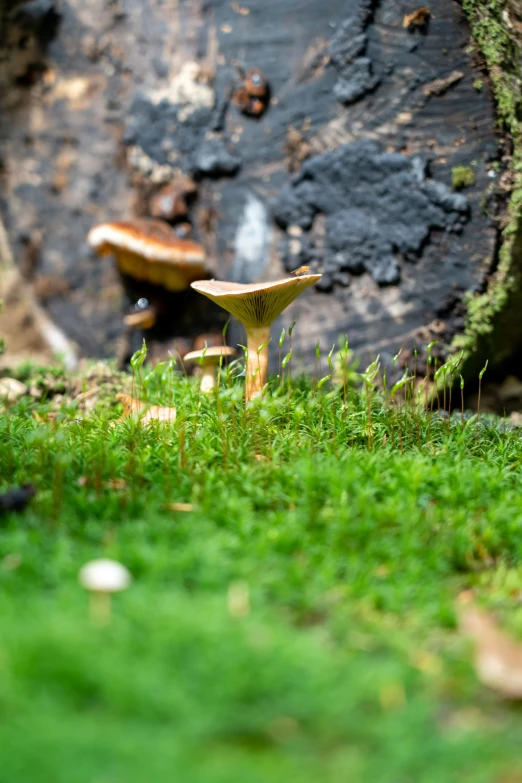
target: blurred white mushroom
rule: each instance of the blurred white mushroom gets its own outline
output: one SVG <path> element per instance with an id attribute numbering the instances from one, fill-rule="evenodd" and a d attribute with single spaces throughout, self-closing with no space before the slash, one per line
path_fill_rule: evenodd
<path id="1" fill-rule="evenodd" d="M 227 606 L 230 617 L 237 619 L 246 618 L 250 613 L 250 594 L 249 585 L 243 581 L 238 581 L 230 584 L 227 593 Z"/>
<path id="2" fill-rule="evenodd" d="M 90 592 L 90 610 L 91 618 L 96 624 L 105 625 L 110 622 L 111 610 L 111 594 L 125 590 L 130 584 L 132 577 L 126 567 L 116 561 L 109 559 L 96 559 L 88 563 L 81 568 L 79 574 L 80 584 Z"/>

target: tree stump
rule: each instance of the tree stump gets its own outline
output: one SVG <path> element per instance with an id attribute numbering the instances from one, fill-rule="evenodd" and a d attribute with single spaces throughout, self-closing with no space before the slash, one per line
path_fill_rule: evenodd
<path id="1" fill-rule="evenodd" d="M 428 9 L 408 0 L 178 0 L 74 0 L 56 5 L 50 0 L 33 0 L 4 6 L 3 71 L 6 86 L 0 134 L 3 153 L 2 210 L 18 265 L 54 320 L 86 355 L 114 355 L 123 331 L 121 311 L 126 295 L 141 296 L 140 284 L 124 287 L 111 258 L 96 259 L 86 244 L 86 235 L 94 223 L 150 214 L 150 200 L 162 187 L 183 175 L 195 180 L 198 189 L 187 205 L 193 236 L 206 247 L 215 277 L 243 282 L 279 278 L 303 264 L 323 273 L 322 282 L 288 309 L 273 332 L 297 319 L 293 340 L 296 366 L 313 367 L 317 340 L 325 353 L 342 334 L 364 363 L 379 355 L 386 366 L 402 347 L 405 357 L 436 338 L 446 349 L 454 342 L 479 359 L 484 345 L 495 351 L 495 342 L 479 342 L 480 331 L 499 336 L 502 362 L 519 348 L 522 329 L 493 326 L 500 316 L 509 320 L 510 294 L 469 333 L 469 301 L 498 283 L 499 249 L 511 186 L 512 137 L 499 128 L 486 57 L 470 45 L 470 28 L 462 6 L 455 0 L 432 0 Z M 202 331 L 222 328 L 223 319 L 190 291 L 166 303 L 169 336 L 194 340 Z M 23 35 L 29 36 L 39 65 L 20 70 L 19 52 L 29 45 Z M 245 87 L 252 68 L 269 88 L 259 99 Z M 504 279 L 514 276 L 512 250 Z M 473 21 L 483 19 L 467 0 Z M 18 57 L 15 70 L 5 66 Z"/>

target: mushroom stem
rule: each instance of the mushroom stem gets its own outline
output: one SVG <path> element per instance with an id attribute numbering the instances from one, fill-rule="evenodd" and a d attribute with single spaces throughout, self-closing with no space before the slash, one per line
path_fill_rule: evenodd
<path id="1" fill-rule="evenodd" d="M 265 327 L 246 328 L 247 342 L 246 387 L 245 397 L 247 401 L 255 397 L 260 394 L 267 380 L 268 366 L 268 345 L 270 338 L 270 326 Z"/>
<path id="2" fill-rule="evenodd" d="M 201 373 L 202 371 L 200 389 L 202 393 L 211 393 L 215 386 L 216 365 L 210 364 L 201 366 Z"/>
<path id="3" fill-rule="evenodd" d="M 97 591 L 90 591 L 89 608 L 91 621 L 95 626 L 103 627 L 110 624 L 111 614 L 111 596 L 109 592 L 95 590 Z"/>

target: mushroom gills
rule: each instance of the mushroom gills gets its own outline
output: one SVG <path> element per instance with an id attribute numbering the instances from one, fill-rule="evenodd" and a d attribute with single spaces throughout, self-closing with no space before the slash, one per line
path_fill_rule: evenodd
<path id="1" fill-rule="evenodd" d="M 118 268 L 121 272 L 129 275 L 136 279 L 164 286 L 169 290 L 177 292 L 184 291 L 192 280 L 200 277 L 202 271 L 197 267 L 192 275 L 190 265 L 184 265 L 177 268 L 167 263 L 147 260 L 136 254 L 126 250 L 118 250 L 117 255 Z"/>

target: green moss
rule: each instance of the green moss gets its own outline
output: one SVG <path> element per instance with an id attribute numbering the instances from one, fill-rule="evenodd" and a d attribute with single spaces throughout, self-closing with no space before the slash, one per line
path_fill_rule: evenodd
<path id="1" fill-rule="evenodd" d="M 459 165 L 452 168 L 452 185 L 455 190 L 459 190 L 471 186 L 475 183 L 475 177 L 472 169 L 468 166 Z"/>
<path id="2" fill-rule="evenodd" d="M 136 396 L 178 408 L 174 425 L 140 427 L 130 419 L 111 427 L 106 404 L 79 419 L 75 404 L 63 401 L 55 421 L 46 421 L 50 403 L 26 397 L 0 416 L 0 491 L 33 480 L 38 492 L 25 510 L 0 516 L 0 782 L 5 783 L 144 783 L 261 783 L 293 779 L 305 783 L 353 782 L 483 783 L 515 781 L 520 751 L 520 712 L 480 687 L 468 662 L 471 651 L 454 633 L 456 594 L 470 588 L 516 638 L 522 640 L 522 498 L 519 473 L 522 462 L 521 432 L 498 427 L 495 417 L 465 420 L 417 411 L 414 402 L 391 406 L 378 394 L 335 392 L 296 378 L 284 394 L 276 382 L 245 411 L 242 384 L 224 371 L 216 395 L 200 395 L 198 381 L 173 371 L 152 376 L 143 367 L 144 381 L 135 380 Z M 134 576 L 131 587 L 113 599 L 110 627 L 89 623 L 88 599 L 77 581 L 80 567 L 96 556 L 124 562 Z M 99 385 L 91 369 L 85 381 L 92 389 Z M 173 510 L 171 503 L 189 503 L 192 510 Z M 65 385 L 74 386 L 77 377 L 64 375 Z"/>
<path id="3" fill-rule="evenodd" d="M 5 345 L 4 341 L 0 336 L 0 355 L 2 355 L 4 353 L 5 349 Z M 3 305 L 3 300 L 0 300 L 0 312 L 2 311 Z"/>
<path id="4" fill-rule="evenodd" d="M 454 340 L 453 349 L 465 352 L 467 375 L 473 375 L 488 356 L 497 366 L 506 358 L 514 345 L 522 339 L 518 314 L 522 305 L 522 236 L 520 219 L 522 212 L 522 93 L 520 87 L 520 52 L 502 17 L 506 4 L 501 0 L 463 0 L 463 7 L 469 18 L 474 46 L 480 51 L 486 62 L 497 106 L 498 124 L 509 132 L 513 140 L 512 172 L 513 176 L 513 186 L 508 207 L 508 221 L 502 233 L 496 272 L 491 277 L 485 292 L 477 296 L 470 295 L 468 299 L 468 320 L 465 332 Z"/>
<path id="5" fill-rule="evenodd" d="M 477 91 L 481 92 L 484 86 L 484 83 L 482 79 L 478 79 L 473 82 L 473 86 Z"/>
<path id="6" fill-rule="evenodd" d="M 516 127 L 520 130 L 520 111 L 522 104 L 517 63 L 518 55 L 516 46 L 502 16 L 506 4 L 501 0 L 463 0 L 463 6 L 469 18 L 474 42 L 486 59 L 498 106 L 499 119 L 513 133 Z"/>

